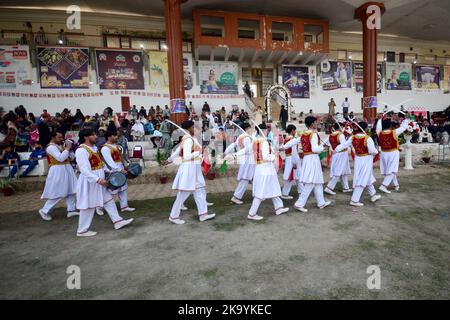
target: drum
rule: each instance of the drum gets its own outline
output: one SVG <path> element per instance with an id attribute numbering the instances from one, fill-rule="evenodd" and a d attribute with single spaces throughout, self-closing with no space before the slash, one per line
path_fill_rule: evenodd
<path id="1" fill-rule="evenodd" d="M 127 176 L 129 179 L 133 179 L 140 175 L 142 172 L 142 167 L 137 163 L 132 163 L 128 166 L 127 171 Z"/>
<path id="2" fill-rule="evenodd" d="M 108 179 L 108 188 L 111 190 L 116 190 L 122 187 L 126 184 L 127 178 L 125 174 L 121 172 L 113 172 L 108 176 L 107 181 Z"/>

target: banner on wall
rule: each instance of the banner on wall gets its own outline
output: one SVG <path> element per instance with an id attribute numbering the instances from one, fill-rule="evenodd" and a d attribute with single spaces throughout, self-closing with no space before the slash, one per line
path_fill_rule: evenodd
<path id="1" fill-rule="evenodd" d="M 198 74 L 200 85 L 200 92 L 203 94 L 238 94 L 238 63 L 232 62 L 199 61 L 198 66 Z"/>
<path id="2" fill-rule="evenodd" d="M 309 75 L 309 68 L 306 66 L 283 66 L 282 68 L 283 78 L 283 82 L 284 86 L 288 88 L 290 91 L 291 98 L 310 98 Z"/>
<path id="3" fill-rule="evenodd" d="M 386 63 L 386 90 L 411 90 L 412 88 L 411 81 L 412 83 L 412 68 L 411 64 L 407 63 Z"/>
<path id="4" fill-rule="evenodd" d="M 433 90 L 438 90 L 440 87 L 440 66 L 418 65 L 416 67 L 416 89 Z"/>
<path id="5" fill-rule="evenodd" d="M 354 83 L 356 90 L 356 92 L 363 92 L 364 85 L 363 82 L 363 63 L 355 63 L 353 64 L 354 68 Z M 381 94 L 382 86 L 382 66 L 381 64 L 377 64 L 377 92 Z"/>
<path id="6" fill-rule="evenodd" d="M 89 56 L 89 48 L 60 47 L 37 47 L 37 55 L 39 70 L 40 84 L 41 88 L 50 89 L 89 89 L 89 76 L 88 72 Z"/>
<path id="7" fill-rule="evenodd" d="M 10 88 L 14 89 L 21 86 L 31 85 L 32 81 L 31 72 L 31 66 L 29 58 L 29 46 L 17 45 L 19 46 L 0 46 L 0 88 Z"/>
<path id="8" fill-rule="evenodd" d="M 187 91 L 192 89 L 194 85 L 194 77 L 193 68 L 192 55 L 188 53 L 183 53 L 183 60 L 184 80 L 184 87 L 186 91 Z"/>
<path id="9" fill-rule="evenodd" d="M 449 92 L 450 94 L 450 66 L 444 66 L 444 76 L 443 85 L 444 93 L 448 94 Z"/>
<path id="10" fill-rule="evenodd" d="M 310 88 L 315 88 L 317 84 L 317 77 L 316 66 L 312 66 L 314 67 L 309 67 L 309 78 Z"/>
<path id="11" fill-rule="evenodd" d="M 96 57 L 98 81 L 101 89 L 125 89 L 140 90 L 144 89 L 143 64 L 142 51 L 120 50 L 103 50 L 95 49 Z"/>
<path id="12" fill-rule="evenodd" d="M 169 81 L 168 64 L 167 51 L 150 51 L 149 54 L 150 83 L 150 89 L 155 90 L 169 91 Z"/>
<path id="13" fill-rule="evenodd" d="M 321 63 L 322 79 L 322 86 L 323 90 L 334 90 L 344 88 L 352 88 L 352 63 L 345 61 L 325 61 Z"/>

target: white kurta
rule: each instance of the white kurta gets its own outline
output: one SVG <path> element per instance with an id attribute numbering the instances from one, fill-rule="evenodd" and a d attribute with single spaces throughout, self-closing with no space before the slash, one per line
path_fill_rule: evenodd
<path id="1" fill-rule="evenodd" d="M 353 182 L 353 188 L 358 187 L 366 187 L 372 185 L 376 180 L 373 174 L 373 156 L 379 153 L 378 152 L 372 139 L 373 138 L 368 137 L 367 142 L 368 151 L 369 155 L 365 156 L 361 156 L 355 155 L 354 169 Z M 336 149 L 337 152 L 341 151 L 346 148 L 351 147 L 352 143 L 353 136 L 344 143 L 345 144 L 340 144 Z M 366 135 L 358 132 L 357 136 L 363 137 Z"/>
<path id="2" fill-rule="evenodd" d="M 77 178 L 71 164 L 58 164 L 50 167 L 48 173 L 43 193 L 40 199 L 50 199 L 52 200 L 66 197 L 70 195 L 74 195 L 76 191 Z M 69 151 L 60 149 L 60 147 L 54 144 L 49 144 L 46 150 L 46 152 L 56 160 L 60 162 L 63 162 L 71 156 Z"/>
<path id="3" fill-rule="evenodd" d="M 395 151 L 385 152 L 381 151 L 380 158 L 380 169 L 381 175 L 385 175 L 396 174 L 398 171 L 399 166 L 400 152 L 397 150 L 393 150 Z M 401 134 L 407 129 L 409 121 L 408 120 L 404 120 L 399 128 L 395 129 L 395 134 L 396 132 L 397 137 Z M 380 119 L 377 123 L 377 127 L 376 130 L 378 136 L 382 130 L 382 122 Z"/>
<path id="4" fill-rule="evenodd" d="M 106 166 L 105 170 L 108 172 L 118 172 L 124 170 L 124 166 L 122 162 L 115 162 L 112 157 L 112 151 L 107 147 L 109 146 L 116 149 L 120 152 L 117 147 L 116 145 L 112 145 L 106 144 L 102 147 L 101 152 L 102 156 L 104 160 L 108 165 L 111 169 L 110 169 Z M 111 191 L 112 194 L 116 194 L 119 192 L 126 191 L 128 187 L 126 183 L 125 185 L 118 189 Z"/>
<path id="5" fill-rule="evenodd" d="M 339 177 L 345 175 L 350 175 L 351 173 L 350 165 L 349 160 L 349 155 L 347 149 L 346 151 L 342 151 L 337 153 L 334 153 L 331 158 L 330 174 L 330 178 L 335 177 Z M 340 144 L 344 144 L 346 141 L 344 134 L 341 133 L 339 138 L 340 142 Z"/>
<path id="6" fill-rule="evenodd" d="M 189 191 L 193 192 L 197 189 L 204 188 L 205 186 L 205 181 L 202 173 L 201 166 L 201 151 L 196 151 L 192 152 L 192 148 L 194 145 L 194 138 L 190 137 L 185 137 L 182 145 L 183 151 L 183 155 L 182 162 L 179 167 L 175 178 L 172 187 L 173 190 L 185 191 Z M 198 143 L 196 139 L 196 143 Z"/>
<path id="7" fill-rule="evenodd" d="M 105 173 L 104 168 L 92 170 L 89 161 L 89 152 L 82 147 L 78 147 L 75 154 L 78 167 L 80 171 L 80 175 L 78 179 L 76 190 L 77 198 L 77 209 L 82 210 L 90 209 L 99 207 L 103 207 L 105 203 L 112 200 L 112 195 L 108 189 L 97 183 L 98 179 L 105 179 Z M 94 152 L 99 152 L 96 146 L 91 147 L 85 146 Z"/>
<path id="8" fill-rule="evenodd" d="M 266 139 L 262 144 L 261 147 L 262 158 L 264 162 L 256 165 L 252 186 L 253 190 L 253 197 L 257 198 L 261 200 L 273 198 L 281 196 L 281 188 L 278 179 L 276 170 L 274 166 L 275 155 L 269 153 L 269 145 Z"/>
<path id="9" fill-rule="evenodd" d="M 238 138 L 236 142 L 233 143 L 225 150 L 224 154 L 226 155 L 233 152 L 236 147 L 240 150 L 245 149 L 245 153 L 238 156 L 237 161 L 239 165 L 239 169 L 237 177 L 237 181 L 246 180 L 251 181 L 253 178 L 256 164 L 255 163 L 253 153 L 251 148 L 252 144 L 252 137 L 247 134 L 241 134 Z M 243 148 L 240 148 L 238 142 L 241 139 L 243 139 Z"/>
<path id="10" fill-rule="evenodd" d="M 319 155 L 324 149 L 322 145 L 319 142 L 318 134 L 314 132 L 311 142 L 312 150 L 313 154 L 305 155 L 302 160 L 301 165 L 301 169 L 299 174 L 298 179 L 300 183 L 309 184 L 323 184 L 324 182 L 322 168 L 320 160 Z M 283 146 L 285 149 L 295 145 L 298 145 L 301 141 L 300 137 L 293 139 Z"/>
<path id="11" fill-rule="evenodd" d="M 297 144 L 296 144 L 291 147 L 292 151 L 291 155 L 287 156 L 286 155 L 285 161 L 283 177 L 283 180 L 289 180 L 289 177 L 293 168 L 295 164 L 297 168 L 294 173 L 294 181 L 299 176 L 300 172 L 299 168 L 301 164 L 300 162 L 300 158 L 298 154 Z"/>

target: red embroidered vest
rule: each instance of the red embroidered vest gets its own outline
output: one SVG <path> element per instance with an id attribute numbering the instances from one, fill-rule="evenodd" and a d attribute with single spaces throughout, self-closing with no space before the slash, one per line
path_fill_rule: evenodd
<path id="1" fill-rule="evenodd" d="M 313 154 L 312 150 L 312 146 L 311 141 L 314 133 L 312 132 L 304 132 L 303 134 L 302 132 L 301 139 L 300 137 L 303 153 L 305 155 Z"/>
<path id="2" fill-rule="evenodd" d="M 287 156 L 291 156 L 292 154 L 292 147 L 288 148 L 285 151 L 285 155 Z M 293 138 L 292 136 L 288 136 L 285 140 L 284 144 L 285 142 L 285 144 L 292 140 Z"/>
<path id="3" fill-rule="evenodd" d="M 367 156 L 369 153 L 367 145 L 368 136 L 362 136 L 362 137 L 354 135 L 352 138 L 352 144 L 354 149 L 357 156 Z"/>
<path id="4" fill-rule="evenodd" d="M 122 156 L 118 148 L 110 145 L 105 144 L 104 146 L 105 146 L 110 149 L 112 158 L 116 163 L 122 163 Z"/>
<path id="5" fill-rule="evenodd" d="M 55 165 L 63 165 L 68 164 L 70 163 L 70 159 L 68 158 L 62 162 L 61 162 L 57 160 L 47 152 L 47 148 L 46 151 L 46 156 L 48 163 L 49 168 Z M 59 146 L 55 144 L 52 143 L 52 144 L 49 144 L 49 146 L 53 144 L 57 147 L 60 152 L 63 152 L 63 149 Z"/>
<path id="6" fill-rule="evenodd" d="M 260 164 L 266 162 L 263 160 L 262 151 L 262 143 L 266 140 L 262 138 L 258 138 L 260 139 L 255 139 L 253 143 L 253 152 L 256 164 Z M 269 142 L 269 154 L 273 153 L 272 152 L 272 149 Z"/>
<path id="7" fill-rule="evenodd" d="M 98 170 L 103 168 L 103 162 L 100 156 L 97 152 L 92 151 L 88 146 L 84 145 L 80 145 L 80 147 L 86 150 L 89 154 L 89 161 L 91 168 L 91 170 Z"/>
<path id="8" fill-rule="evenodd" d="M 399 143 L 395 130 L 384 130 L 386 131 L 381 131 L 379 134 L 379 144 L 383 152 L 388 152 L 395 151 L 399 149 Z"/>

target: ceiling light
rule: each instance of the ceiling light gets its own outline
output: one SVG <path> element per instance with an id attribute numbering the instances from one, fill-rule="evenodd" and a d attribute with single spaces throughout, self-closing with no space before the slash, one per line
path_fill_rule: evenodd
<path id="1" fill-rule="evenodd" d="M 302 50 L 301 52 L 300 50 L 299 55 L 302 56 L 303 54 Z"/>
<path id="2" fill-rule="evenodd" d="M 61 44 L 64 42 L 62 40 L 58 40 L 58 43 Z"/>
<path id="3" fill-rule="evenodd" d="M 144 45 L 142 44 L 140 44 L 140 48 L 143 49 L 144 47 Z"/>
<path id="4" fill-rule="evenodd" d="M 167 50 L 168 48 L 166 44 L 162 44 L 161 47 L 163 50 Z"/>

